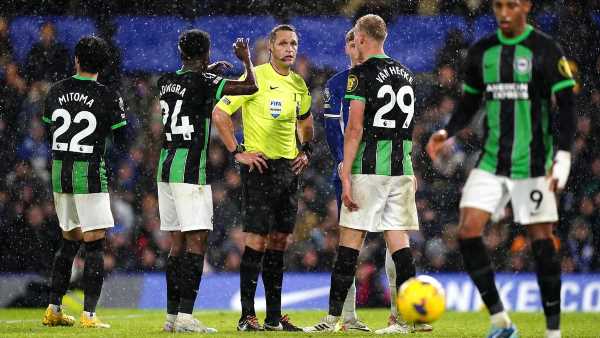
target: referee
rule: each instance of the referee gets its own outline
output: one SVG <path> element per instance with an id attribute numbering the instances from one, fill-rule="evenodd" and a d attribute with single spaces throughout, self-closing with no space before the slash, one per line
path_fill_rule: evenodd
<path id="1" fill-rule="evenodd" d="M 294 27 L 287 25 L 278 25 L 269 33 L 270 62 L 254 68 L 259 91 L 252 95 L 222 98 L 213 111 L 214 122 L 226 147 L 240 164 L 243 189 L 242 210 L 245 237 L 245 248 L 240 268 L 240 283 L 242 312 L 237 329 L 241 331 L 302 331 L 288 320 L 288 315 L 281 317 L 281 293 L 283 277 L 283 257 L 288 238 L 293 231 L 296 219 L 299 176 L 307 166 L 311 155 L 310 143 L 313 138 L 313 120 L 310 113 L 311 97 L 304 80 L 291 70 L 296 58 L 298 47 L 298 38 Z M 264 327 L 259 324 L 255 313 L 254 300 L 258 277 L 261 267 L 266 296 L 266 316 Z M 234 128 L 230 116 L 242 107 L 244 143 L 239 145 L 234 136 Z M 298 150 L 297 137 L 301 143 Z"/>

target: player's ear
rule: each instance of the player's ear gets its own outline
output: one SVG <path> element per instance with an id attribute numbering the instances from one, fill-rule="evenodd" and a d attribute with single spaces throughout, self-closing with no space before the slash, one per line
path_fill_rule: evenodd
<path id="1" fill-rule="evenodd" d="M 522 5 L 523 11 L 525 14 L 529 14 L 531 10 L 532 6 L 532 4 L 531 0 L 523 0 L 521 1 Z"/>

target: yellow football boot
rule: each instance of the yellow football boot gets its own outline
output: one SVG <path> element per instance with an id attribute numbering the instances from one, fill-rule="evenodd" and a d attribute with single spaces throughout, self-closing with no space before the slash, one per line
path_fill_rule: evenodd
<path id="1" fill-rule="evenodd" d="M 49 305 L 45 312 L 42 323 L 46 326 L 73 326 L 75 322 L 75 317 L 71 316 L 64 313 L 64 310 L 59 312 L 55 312 L 53 308 Z"/>
<path id="2" fill-rule="evenodd" d="M 104 323 L 99 319 L 97 315 L 90 316 L 85 313 L 82 313 L 80 319 L 80 326 L 84 328 L 108 328 L 112 327 L 108 324 Z"/>

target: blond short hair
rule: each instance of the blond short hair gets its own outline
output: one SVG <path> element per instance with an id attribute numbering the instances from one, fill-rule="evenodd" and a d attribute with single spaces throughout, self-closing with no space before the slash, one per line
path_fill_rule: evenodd
<path id="1" fill-rule="evenodd" d="M 387 29 L 385 21 L 379 16 L 374 14 L 368 14 L 359 18 L 355 24 L 354 31 L 359 31 L 376 40 L 377 41 L 382 42 L 386 39 L 387 35 Z"/>

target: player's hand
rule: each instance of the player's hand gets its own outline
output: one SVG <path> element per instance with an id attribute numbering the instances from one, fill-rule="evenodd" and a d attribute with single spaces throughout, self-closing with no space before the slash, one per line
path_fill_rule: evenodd
<path id="1" fill-rule="evenodd" d="M 556 153 L 553 164 L 547 176 L 550 180 L 550 185 L 549 189 L 553 192 L 559 192 L 563 190 L 565 186 L 568 179 L 569 174 L 571 165 L 571 155 L 568 151 L 560 150 Z"/>
<path id="2" fill-rule="evenodd" d="M 446 131 L 442 129 L 435 132 L 430 138 L 427 144 L 426 149 L 427 152 L 432 161 L 435 161 L 438 155 L 444 144 L 448 138 L 448 135 Z"/>
<path id="3" fill-rule="evenodd" d="M 210 64 L 207 68 L 208 72 L 214 73 L 217 74 L 221 74 L 225 71 L 232 68 L 233 66 L 232 64 L 226 61 L 217 61 L 217 62 Z"/>
<path id="4" fill-rule="evenodd" d="M 233 46 L 236 57 L 242 61 L 245 62 L 250 60 L 250 56 L 249 39 L 239 38 L 238 37 L 233 45 Z"/>
<path id="5" fill-rule="evenodd" d="M 300 174 L 308 167 L 309 163 L 309 156 L 305 153 L 301 151 L 302 152 L 299 152 L 297 157 L 293 160 L 292 165 L 292 170 L 296 176 Z"/>
<path id="6" fill-rule="evenodd" d="M 268 167 L 266 160 L 266 157 L 261 153 L 244 152 L 235 154 L 235 160 L 250 167 L 249 171 L 258 170 L 262 174 Z"/>
<path id="7" fill-rule="evenodd" d="M 352 188 L 351 179 L 347 177 L 348 178 L 342 179 L 342 196 L 341 196 L 343 204 L 348 208 L 350 212 L 353 212 L 358 210 L 359 208 L 358 204 L 354 201 L 352 192 Z"/>

